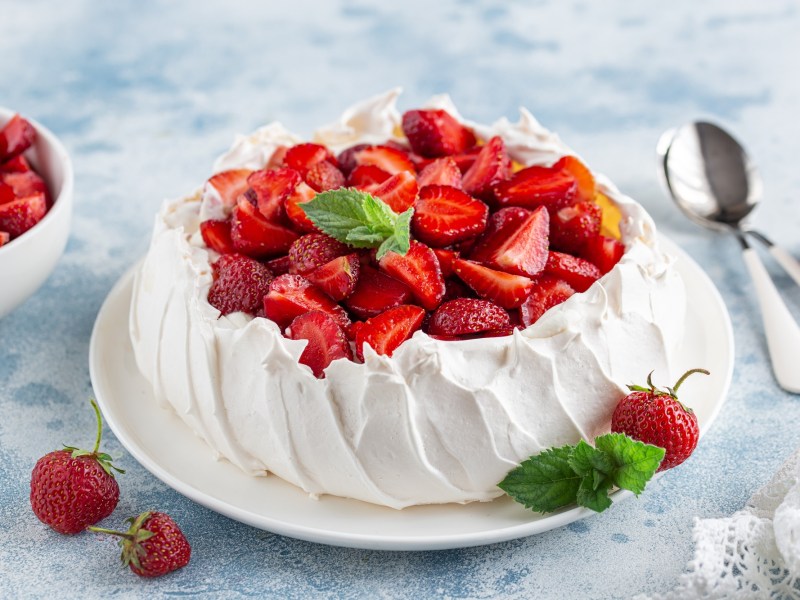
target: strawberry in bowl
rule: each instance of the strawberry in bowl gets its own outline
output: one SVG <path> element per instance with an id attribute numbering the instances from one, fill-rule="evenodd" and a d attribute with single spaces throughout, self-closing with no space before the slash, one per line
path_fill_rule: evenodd
<path id="1" fill-rule="evenodd" d="M 63 146 L 52 133 L 37 123 L 0 107 L 0 281 L 7 282 L 0 297 L 0 317 L 10 312 L 36 291 L 52 271 L 66 244 L 71 217 L 73 177 L 71 163 Z"/>

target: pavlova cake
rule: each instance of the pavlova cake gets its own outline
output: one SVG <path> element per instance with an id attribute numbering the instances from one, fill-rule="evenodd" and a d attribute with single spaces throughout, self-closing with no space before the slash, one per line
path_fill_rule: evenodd
<path id="1" fill-rule="evenodd" d="M 569 148 L 524 110 L 516 124 L 503 119 L 489 126 L 465 121 L 446 96 L 435 97 L 424 109 L 397 112 L 397 90 L 357 104 L 306 143 L 275 122 L 235 141 L 204 186 L 186 197 L 166 202 L 157 216 L 150 249 L 136 276 L 130 314 L 130 335 L 138 366 L 162 404 L 169 407 L 217 453 L 253 476 L 274 474 L 314 495 L 333 494 L 396 508 L 432 503 L 488 501 L 503 493 L 496 485 L 516 464 L 543 449 L 593 438 L 609 430 L 611 415 L 627 384 L 653 368 L 666 377 L 684 327 L 685 292 L 669 258 L 659 250 L 653 223 L 641 206 L 585 167 Z"/>

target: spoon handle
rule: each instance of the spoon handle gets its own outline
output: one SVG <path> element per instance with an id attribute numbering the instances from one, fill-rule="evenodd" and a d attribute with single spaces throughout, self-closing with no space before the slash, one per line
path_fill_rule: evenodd
<path id="1" fill-rule="evenodd" d="M 800 355 L 800 328 L 783 301 L 763 264 L 754 249 L 745 246 L 743 256 L 755 288 L 762 314 L 768 347 L 776 380 L 785 390 L 795 393 L 800 393 L 800 369 L 797 362 Z"/>
<path id="2" fill-rule="evenodd" d="M 798 285 L 800 285 L 800 262 L 796 259 L 787 251 L 783 248 L 775 244 L 768 238 L 759 232 L 752 230 L 748 230 L 747 233 L 763 243 L 776 260 Z"/>

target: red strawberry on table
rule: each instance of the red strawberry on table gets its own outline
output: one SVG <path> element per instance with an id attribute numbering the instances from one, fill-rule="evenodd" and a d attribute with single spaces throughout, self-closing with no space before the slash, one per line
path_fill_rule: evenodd
<path id="1" fill-rule="evenodd" d="M 527 277 L 498 271 L 468 260 L 459 259 L 454 262 L 454 273 L 481 297 L 491 301 L 504 308 L 515 308 L 520 306 L 533 288 L 533 281 Z"/>
<path id="2" fill-rule="evenodd" d="M 411 305 L 402 305 L 386 311 L 360 324 L 355 333 L 355 347 L 359 359 L 363 361 L 363 347 L 365 343 L 371 346 L 376 353 L 391 356 L 397 347 L 412 336 L 422 325 L 425 314 L 425 310 L 417 306 Z"/>
<path id="3" fill-rule="evenodd" d="M 224 315 L 240 311 L 254 315 L 258 313 L 261 308 L 264 295 L 268 293 L 272 275 L 268 268 L 261 263 L 249 257 L 237 253 L 224 255 L 214 263 L 214 280 L 208 292 L 208 302 Z"/>
<path id="4" fill-rule="evenodd" d="M 475 135 L 443 109 L 424 109 L 422 110 L 410 110 L 403 114 L 402 121 L 402 128 L 414 152 L 426 157 L 438 157 L 462 153 L 476 143 Z"/>
<path id="5" fill-rule="evenodd" d="M 445 293 L 445 285 L 437 257 L 429 247 L 412 239 L 409 251 L 403 256 L 394 252 L 388 252 L 380 259 L 380 267 L 389 274 L 407 285 L 411 290 L 418 302 L 427 310 L 434 310 L 440 303 Z"/>
<path id="6" fill-rule="evenodd" d="M 431 335 L 460 336 L 506 329 L 512 324 L 507 312 L 499 306 L 487 300 L 466 298 L 458 298 L 444 303 L 434 312 L 428 325 L 428 331 Z"/>
<path id="7" fill-rule="evenodd" d="M 412 230 L 416 238 L 422 242 L 431 246 L 442 247 L 480 234 L 486 227 L 489 209 L 483 202 L 454 187 L 443 185 L 430 185 L 423 188 L 414 207 L 415 211 L 412 220 Z"/>
<path id="8" fill-rule="evenodd" d="M 183 567 L 189 563 L 191 555 L 191 548 L 187 539 L 173 519 L 168 514 L 152 511 L 142 512 L 138 517 L 127 520 L 131 525 L 128 531 L 124 532 L 95 527 L 89 527 L 91 531 L 120 537 L 123 565 L 128 567 L 136 574 L 143 577 L 158 577 Z"/>
<path id="9" fill-rule="evenodd" d="M 613 432 L 623 433 L 642 442 L 664 448 L 666 452 L 658 471 L 663 471 L 674 467 L 685 461 L 693 453 L 699 438 L 699 430 L 697 418 L 693 411 L 678 400 L 677 393 L 678 389 L 689 376 L 695 373 L 711 374 L 705 369 L 692 369 L 683 374 L 674 386 L 665 391 L 657 389 L 652 382 L 652 372 L 648 375 L 647 387 L 632 385 L 627 386 L 631 393 L 620 401 L 613 413 L 611 428 Z"/>
<path id="10" fill-rule="evenodd" d="M 489 201 L 493 200 L 493 187 L 511 176 L 511 161 L 506 150 L 503 140 L 498 135 L 490 139 L 477 156 L 474 162 L 465 173 L 463 177 L 463 189 L 470 194 L 479 198 Z"/>
<path id="11" fill-rule="evenodd" d="M 94 447 L 90 452 L 71 447 L 51 452 L 38 460 L 32 472 L 30 486 L 30 500 L 33 511 L 41 521 L 59 533 L 74 534 L 103 519 L 112 513 L 119 500 L 119 486 L 111 470 L 124 471 L 111 464 L 112 458 L 107 454 L 98 452 L 102 434 L 102 419 L 96 403 L 91 401 L 97 421 L 97 432 Z"/>
<path id="12" fill-rule="evenodd" d="M 534 323 L 550 308 L 565 301 L 576 292 L 566 281 L 549 275 L 540 275 L 534 282 L 530 293 L 520 307 L 520 315 L 523 325 L 527 327 Z"/>
<path id="13" fill-rule="evenodd" d="M 294 340 L 305 339 L 308 343 L 298 361 L 310 367 L 317 378 L 323 378 L 325 368 L 334 360 L 340 358 L 352 359 L 352 354 L 350 346 L 344 331 L 336 321 L 329 314 L 319 311 L 309 311 L 295 318 L 288 327 L 286 333 L 287 337 Z"/>

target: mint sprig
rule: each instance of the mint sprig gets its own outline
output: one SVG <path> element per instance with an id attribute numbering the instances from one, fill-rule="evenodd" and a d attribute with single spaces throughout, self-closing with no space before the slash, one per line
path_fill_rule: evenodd
<path id="1" fill-rule="evenodd" d="M 404 256 L 410 248 L 410 223 L 413 212 L 413 207 L 400 214 L 393 211 L 389 205 L 368 193 L 350 188 L 342 188 L 319 193 L 312 200 L 299 205 L 318 229 L 341 242 L 355 248 L 378 248 L 377 259 L 379 259 L 390 250 Z"/>
<path id="2" fill-rule="evenodd" d="M 665 455 L 665 449 L 635 440 L 622 433 L 609 433 L 596 438 L 594 447 L 582 440 L 576 445 L 549 449 L 524 461 L 510 473 L 497 485 L 516 501 L 533 511 L 546 513 L 574 503 L 601 513 L 612 504 L 609 493 L 612 487 L 630 490 L 637 495 L 641 493 L 658 468 Z"/>

